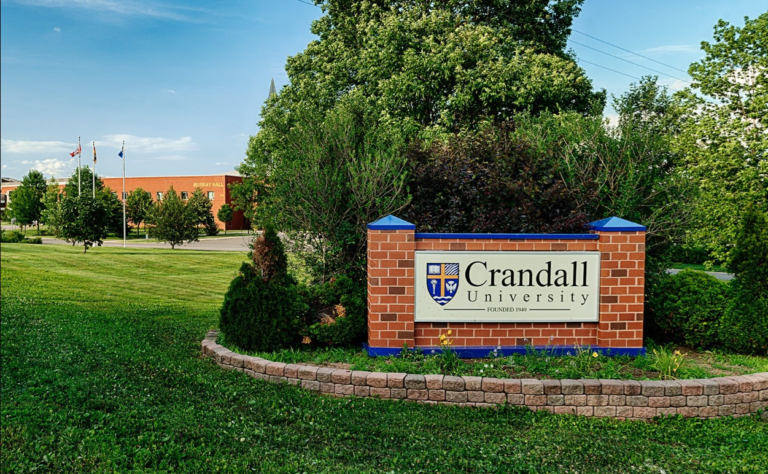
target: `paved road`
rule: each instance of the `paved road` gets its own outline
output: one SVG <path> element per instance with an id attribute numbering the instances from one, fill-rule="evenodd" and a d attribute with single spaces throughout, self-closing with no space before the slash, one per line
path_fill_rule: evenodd
<path id="1" fill-rule="evenodd" d="M 222 237 L 202 239 L 200 241 L 182 245 L 176 247 L 177 249 L 190 250 L 217 251 L 249 251 L 248 245 L 253 235 L 247 235 L 245 236 Z M 160 243 L 151 239 L 146 241 L 128 240 L 125 247 L 132 248 L 154 248 L 169 249 L 172 247 L 165 243 Z M 43 237 L 43 244 L 47 244 L 72 245 L 63 240 L 52 238 Z M 104 241 L 103 246 L 108 247 L 122 247 L 124 242 L 115 240 Z"/>
<path id="2" fill-rule="evenodd" d="M 732 280 L 735 276 L 733 274 L 721 272 L 704 272 L 713 276 L 719 280 L 728 281 Z M 670 269 L 666 271 L 671 274 L 677 274 L 683 270 L 677 269 Z"/>

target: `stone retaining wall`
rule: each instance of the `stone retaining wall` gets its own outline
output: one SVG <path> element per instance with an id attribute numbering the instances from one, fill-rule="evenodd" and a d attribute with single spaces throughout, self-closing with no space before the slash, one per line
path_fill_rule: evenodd
<path id="1" fill-rule="evenodd" d="M 532 410 L 544 410 L 554 413 L 613 418 L 646 420 L 656 416 L 680 414 L 686 417 L 713 418 L 725 416 L 741 416 L 768 408 L 768 372 L 742 376 L 707 379 L 664 381 L 649 381 L 590 379 L 568 380 L 504 379 L 467 376 L 424 375 L 354 371 L 281 363 L 236 353 L 216 343 L 217 332 L 211 330 L 202 342 L 202 353 L 212 357 L 220 367 L 244 372 L 253 378 L 296 385 L 311 391 L 337 396 L 351 396 L 409 400 L 425 403 L 490 407 L 502 404 L 526 406 Z M 763 411 L 763 418 L 768 420 L 768 411 Z"/>

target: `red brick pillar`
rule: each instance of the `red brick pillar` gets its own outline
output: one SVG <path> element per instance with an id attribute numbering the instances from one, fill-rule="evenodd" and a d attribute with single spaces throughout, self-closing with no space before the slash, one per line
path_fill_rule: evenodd
<path id="1" fill-rule="evenodd" d="M 597 345 L 604 348 L 639 348 L 642 352 L 643 342 L 643 322 L 645 271 L 645 247 L 646 227 L 616 217 L 612 217 L 589 224 L 592 231 L 600 236 L 598 249 L 601 253 L 600 308 L 600 320 L 598 324 Z"/>
<path id="2" fill-rule="evenodd" d="M 368 225 L 367 248 L 368 294 L 367 298 L 368 316 L 368 345 L 370 354 L 383 355 L 395 353 L 406 344 L 412 348 L 414 344 L 414 271 L 415 225 L 390 215 Z"/>

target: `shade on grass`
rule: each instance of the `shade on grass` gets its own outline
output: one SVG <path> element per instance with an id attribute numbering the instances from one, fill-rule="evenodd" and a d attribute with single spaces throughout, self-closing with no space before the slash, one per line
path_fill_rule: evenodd
<path id="1" fill-rule="evenodd" d="M 216 326 L 218 305 L 244 254 L 98 248 L 87 254 L 69 247 L 2 244 L 2 340 L 1 459 L 3 472 L 68 471 L 305 472 L 661 472 L 762 472 L 768 463 L 768 424 L 753 418 L 712 420 L 665 419 L 654 423 L 626 422 L 532 413 L 522 409 L 486 410 L 361 399 L 334 399 L 256 380 L 234 372 L 226 372 L 199 356 L 199 344 L 207 329 Z"/>

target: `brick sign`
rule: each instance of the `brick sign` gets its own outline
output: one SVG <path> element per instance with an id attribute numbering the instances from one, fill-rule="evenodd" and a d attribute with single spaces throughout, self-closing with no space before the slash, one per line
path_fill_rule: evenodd
<path id="1" fill-rule="evenodd" d="M 399 353 L 403 346 L 439 349 L 439 335 L 451 329 L 455 351 L 466 357 L 487 356 L 489 350 L 500 347 L 503 353 L 523 352 L 530 346 L 565 353 L 579 347 L 589 347 L 602 353 L 635 355 L 643 353 L 643 330 L 645 251 L 645 227 L 616 217 L 612 217 L 591 223 L 586 234 L 441 234 L 416 232 L 415 225 L 390 216 L 368 225 L 367 256 L 368 288 L 368 352 L 372 355 L 389 355 Z"/>
<path id="2" fill-rule="evenodd" d="M 599 316 L 600 252 L 472 252 L 416 251 L 415 256 L 415 322 L 598 322 Z"/>

